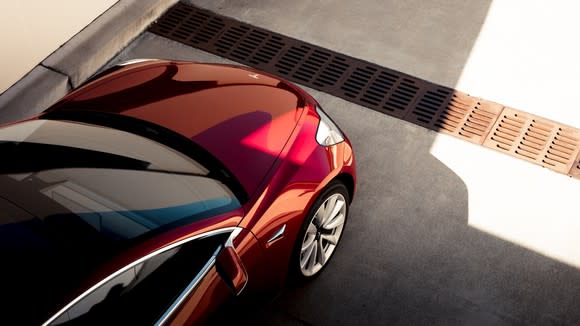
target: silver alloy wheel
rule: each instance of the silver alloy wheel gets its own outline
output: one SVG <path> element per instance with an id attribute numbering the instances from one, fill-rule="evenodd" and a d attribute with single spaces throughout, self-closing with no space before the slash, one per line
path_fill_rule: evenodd
<path id="1" fill-rule="evenodd" d="M 303 238 L 300 254 L 300 270 L 304 276 L 312 276 L 322 269 L 333 253 L 339 240 L 343 230 L 346 218 L 346 201 L 344 196 L 339 193 L 335 193 L 326 199 L 322 205 L 320 205 L 310 222 Z"/>

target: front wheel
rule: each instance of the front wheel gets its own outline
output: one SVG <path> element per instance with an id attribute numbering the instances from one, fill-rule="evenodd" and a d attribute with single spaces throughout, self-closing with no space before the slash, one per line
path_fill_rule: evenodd
<path id="1" fill-rule="evenodd" d="M 348 191 L 345 185 L 337 181 L 335 181 L 328 186 L 319 197 L 314 204 L 305 219 L 295 244 L 291 267 L 298 279 L 306 280 L 317 276 L 326 265 L 331 258 L 341 238 L 347 219 L 349 208 L 349 198 Z"/>

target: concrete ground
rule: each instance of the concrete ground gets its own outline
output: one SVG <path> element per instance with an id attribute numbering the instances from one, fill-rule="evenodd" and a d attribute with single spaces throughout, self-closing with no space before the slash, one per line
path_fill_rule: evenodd
<path id="1" fill-rule="evenodd" d="M 580 127 L 580 116 L 574 87 L 580 83 L 580 47 L 568 41 L 580 27 L 580 21 L 568 19 L 570 13 L 580 9 L 577 3 L 555 4 L 543 1 L 520 1 L 508 2 L 484 0 L 472 1 L 447 0 L 427 1 L 388 1 L 368 0 L 352 2 L 331 0 L 319 1 L 298 0 L 290 2 L 267 0 L 230 2 L 223 0 L 188 0 L 193 4 L 230 17 L 450 87 L 576 127 Z M 580 268 L 580 221 L 575 215 L 580 182 L 542 169 L 489 150 L 481 149 L 443 135 L 435 135 L 428 151 L 457 174 L 468 188 L 468 225 L 563 262 Z M 392 137 L 390 130 L 383 130 L 379 137 Z"/>
<path id="2" fill-rule="evenodd" d="M 252 309 L 237 307 L 236 313 L 223 314 L 219 322 L 235 322 L 245 324 L 369 324 L 373 325 L 396 324 L 580 324 L 580 311 L 576 308 L 580 298 L 580 270 L 569 265 L 478 229 L 470 225 L 470 190 L 464 179 L 446 164 L 432 154 L 433 143 L 437 142 L 474 152 L 473 160 L 496 154 L 495 161 L 520 162 L 453 138 L 443 136 L 314 90 L 309 90 L 349 135 L 356 151 L 359 170 L 358 192 L 352 207 L 350 220 L 340 248 L 324 273 L 315 281 L 303 286 L 288 288 L 273 302 L 251 305 Z M 207 62 L 231 62 L 224 59 L 146 32 L 136 40 L 109 64 L 133 58 L 148 57 L 183 59 Z M 480 164 L 479 169 L 490 178 L 493 173 Z M 533 166 L 535 175 L 547 172 Z M 491 206 L 495 198 L 486 198 Z M 562 177 L 553 173 L 546 173 L 550 176 Z"/>
<path id="3" fill-rule="evenodd" d="M 310 90 L 351 138 L 358 158 L 359 175 L 358 192 L 352 207 L 350 221 L 340 247 L 327 269 L 317 280 L 304 286 L 289 288 L 272 302 L 229 315 L 232 321 L 244 324 L 486 324 L 580 324 L 580 220 L 576 215 L 580 182 L 516 159 L 381 114 L 317 91 Z M 561 3 L 522 0 L 505 2 L 487 0 L 385 1 L 373 0 L 355 1 L 193 0 L 196 5 L 249 23 L 460 90 L 465 92 L 578 127 L 580 123 L 575 94 L 580 68 L 578 46 L 573 41 L 580 24 L 574 17 L 579 5 L 573 2 Z M 226 60 L 145 32 L 109 63 L 140 57 L 172 58 L 221 63 Z"/>
<path id="4" fill-rule="evenodd" d="M 580 127 L 575 87 L 580 81 L 580 46 L 569 41 L 580 27 L 580 22 L 569 17 L 579 9 L 579 3 L 553 3 L 545 1 L 454 1 L 450 0 L 397 2 L 368 0 L 356 2 L 328 1 L 296 1 L 285 3 L 269 0 L 235 2 L 192 0 L 194 4 L 243 21 L 401 71 L 469 93 L 573 126 Z M 580 191 L 580 183 L 529 164 L 437 134 L 428 151 L 455 172 L 464 182 L 468 190 L 468 225 L 570 265 L 580 267 L 580 221 L 575 217 L 577 195 Z"/>

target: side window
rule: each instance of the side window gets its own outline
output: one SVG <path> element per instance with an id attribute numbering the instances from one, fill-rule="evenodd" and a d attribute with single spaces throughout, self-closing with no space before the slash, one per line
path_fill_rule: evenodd
<path id="1" fill-rule="evenodd" d="M 85 325 L 89 324 L 108 325 L 114 324 L 143 325 L 154 324 L 172 304 L 192 281 L 202 274 L 204 267 L 221 248 L 229 236 L 229 232 L 189 241 L 181 245 L 159 253 L 131 267 L 104 283 L 77 302 L 48 325 Z"/>

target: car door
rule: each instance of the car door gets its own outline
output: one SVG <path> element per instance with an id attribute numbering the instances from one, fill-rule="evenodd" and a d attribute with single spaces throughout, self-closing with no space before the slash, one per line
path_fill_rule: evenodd
<path id="1" fill-rule="evenodd" d="M 188 324 L 201 322 L 223 301 L 240 293 L 248 279 L 245 268 L 234 246 L 233 240 L 242 230 L 238 228 L 223 228 L 194 236 L 164 247 L 133 262 L 104 279 L 70 303 L 48 321 L 44 325 L 85 325 L 90 324 L 107 325 L 116 324 L 139 325 Z"/>

